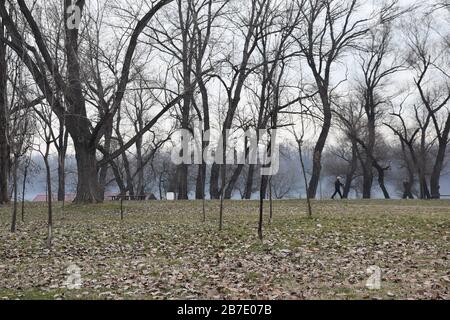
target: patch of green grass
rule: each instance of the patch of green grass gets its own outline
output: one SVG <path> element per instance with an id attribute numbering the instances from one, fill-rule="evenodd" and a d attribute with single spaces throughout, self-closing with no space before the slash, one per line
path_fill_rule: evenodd
<path id="1" fill-rule="evenodd" d="M 149 202 L 125 202 L 125 220 L 120 220 L 118 202 L 87 206 L 66 205 L 63 216 L 59 208 L 60 204 L 55 204 L 53 249 L 49 251 L 45 248 L 46 226 L 46 205 L 27 203 L 24 223 L 18 221 L 18 231 L 14 236 L 9 233 L 10 207 L 0 207 L 0 297 L 27 299 L 121 299 L 175 299 L 185 297 L 207 299 L 218 296 L 229 299 L 257 299 L 290 298 L 298 299 L 447 298 L 450 287 L 449 279 L 450 201 L 401 201 L 397 200 L 339 201 L 313 201 L 313 219 L 306 217 L 306 202 L 301 200 L 274 201 L 273 222 L 268 224 L 268 205 L 264 216 L 263 243 L 257 237 L 258 201 L 225 201 L 224 230 L 218 231 L 219 201 L 207 201 L 207 222 L 202 222 L 202 201 L 176 202 L 155 201 Z M 67 290 L 61 287 L 67 275 L 66 268 L 73 262 L 81 267 L 84 284 L 81 290 Z M 366 269 L 373 264 L 383 269 L 382 290 L 372 292 L 365 289 Z"/>

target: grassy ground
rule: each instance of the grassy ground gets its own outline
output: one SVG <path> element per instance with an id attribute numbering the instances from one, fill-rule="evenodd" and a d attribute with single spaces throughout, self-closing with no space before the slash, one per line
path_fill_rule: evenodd
<path id="1" fill-rule="evenodd" d="M 10 208 L 0 208 L 0 299 L 182 299 L 360 299 L 450 299 L 450 202 L 444 201 L 423 202 L 415 201 L 326 201 L 314 203 L 314 219 L 307 219 L 305 202 L 299 201 L 278 201 L 274 203 L 274 221 L 264 225 L 264 242 L 257 239 L 257 202 L 226 202 L 224 231 L 218 232 L 218 202 L 207 202 L 207 222 L 202 222 L 201 202 L 160 202 L 126 203 L 126 218 L 121 222 L 118 203 L 90 206 L 66 206 L 63 213 L 59 206 L 55 210 L 54 244 L 51 250 L 46 249 L 46 209 L 44 205 L 27 204 L 25 223 L 19 222 L 17 234 L 9 234 Z M 382 269 L 382 290 L 369 290 L 364 286 L 369 276 L 365 271 L 374 264 Z M 81 268 L 82 285 L 81 289 L 69 290 L 64 283 L 68 276 L 67 269 L 73 263 Z"/>

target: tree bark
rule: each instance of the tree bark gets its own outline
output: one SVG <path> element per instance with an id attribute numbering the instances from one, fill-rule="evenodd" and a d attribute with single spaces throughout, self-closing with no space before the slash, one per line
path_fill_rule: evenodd
<path id="1" fill-rule="evenodd" d="M 47 225 L 48 229 L 47 240 L 47 248 L 51 248 L 52 242 L 53 221 L 52 200 L 52 196 L 51 177 L 51 173 L 49 164 L 48 157 L 49 146 L 47 146 L 47 150 L 45 155 L 44 157 L 44 161 L 46 169 L 47 194 L 48 214 L 48 218 Z"/>
<path id="2" fill-rule="evenodd" d="M 62 130 L 60 127 L 60 134 L 58 148 L 58 201 L 63 202 L 65 201 L 66 190 L 65 189 L 65 164 L 67 149 L 68 136 L 68 132 L 64 130 L 64 125 L 63 121 L 60 121 L 60 126 L 62 126 Z"/>
<path id="3" fill-rule="evenodd" d="M 357 143 L 356 141 L 352 141 L 352 157 L 350 166 L 350 170 L 348 171 L 346 175 L 346 179 L 344 187 L 343 194 L 344 199 L 348 199 L 350 192 L 352 184 L 358 165 L 358 160 Z"/>
<path id="4" fill-rule="evenodd" d="M 105 201 L 106 182 L 109 166 L 110 164 L 107 163 L 99 168 L 99 187 L 100 185 L 99 198 Z M 104 140 L 105 138 L 104 146 L 105 152 L 110 155 L 111 149 L 111 144 L 113 129 L 113 118 L 111 118 L 107 120 L 108 122 L 105 126 L 105 135 Z"/>
<path id="5" fill-rule="evenodd" d="M 13 199 L 14 197 L 13 209 L 11 225 L 11 233 L 15 233 L 16 232 L 17 218 L 17 176 L 18 158 L 15 154 L 14 158 L 13 169 Z"/>
<path id="6" fill-rule="evenodd" d="M 255 166 L 254 164 L 250 164 L 249 167 L 246 180 L 246 185 L 244 193 L 244 199 L 249 200 L 251 199 L 253 191 L 254 175 L 255 170 Z"/>
<path id="7" fill-rule="evenodd" d="M 371 199 L 372 195 L 373 177 L 372 162 L 374 150 L 375 142 L 375 117 L 373 113 L 373 108 L 370 104 L 370 101 L 365 103 L 370 105 L 366 107 L 368 136 L 365 151 L 364 161 L 363 180 L 363 199 Z"/>
<path id="8" fill-rule="evenodd" d="M 22 197 L 21 216 L 21 221 L 23 222 L 25 221 L 24 217 L 25 213 L 25 198 L 27 179 L 28 171 L 30 164 L 31 160 L 31 156 L 30 154 L 30 158 L 26 161 L 24 169 L 23 179 L 22 186 Z"/>
<path id="9" fill-rule="evenodd" d="M 7 72 L 6 49 L 6 45 L 0 41 L 0 204 L 4 204 L 9 203 L 8 184 L 10 161 L 10 149 L 8 135 L 8 118 L 7 85 Z M 0 18 L 0 36 L 5 37 L 5 32 L 2 20 Z"/>
<path id="10" fill-rule="evenodd" d="M 385 171 L 388 169 L 382 167 L 375 161 L 374 160 L 373 165 L 377 171 L 378 175 L 378 182 L 381 189 L 383 193 L 385 199 L 390 199 L 390 196 L 385 185 Z"/>
<path id="11" fill-rule="evenodd" d="M 321 95 L 327 95 L 322 97 L 323 111 L 324 115 L 324 119 L 323 124 L 319 138 L 317 142 L 314 150 L 313 161 L 313 168 L 312 173 L 309 184 L 308 192 L 309 198 L 313 199 L 316 198 L 317 191 L 320 179 L 322 167 L 322 155 L 328 136 L 331 127 L 331 123 L 332 117 L 331 108 L 328 97 L 328 93 L 324 93 Z"/>
<path id="12" fill-rule="evenodd" d="M 211 168 L 210 181 L 210 198 L 216 200 L 220 198 L 219 182 L 220 170 L 220 165 L 215 163 L 214 162 Z"/>
<path id="13" fill-rule="evenodd" d="M 258 236 L 261 241 L 263 240 L 263 221 L 264 205 L 264 201 L 266 197 L 268 181 L 268 176 L 262 176 L 261 179 L 260 193 L 259 202 L 259 215 L 258 232 Z"/>
<path id="14" fill-rule="evenodd" d="M 200 200 L 204 199 L 205 195 L 205 193 L 204 189 L 206 178 L 205 180 L 206 172 L 206 164 L 203 163 L 203 164 L 198 165 L 198 170 L 196 184 L 196 200 Z"/>
<path id="15" fill-rule="evenodd" d="M 438 152 L 433 169 L 431 176 L 430 182 L 431 192 L 431 198 L 436 199 L 440 199 L 441 195 L 440 194 L 440 178 L 446 154 L 448 144 L 448 140 L 450 132 L 450 115 L 448 115 L 442 134 L 439 139 L 439 147 Z"/>
<path id="16" fill-rule="evenodd" d="M 76 154 L 78 178 L 77 191 L 77 195 L 74 202 L 77 203 L 98 203 L 102 201 L 99 194 L 100 188 L 98 182 L 97 174 L 97 170 L 96 149 L 74 141 L 75 153 Z"/>
<path id="17" fill-rule="evenodd" d="M 244 167 L 245 166 L 241 164 L 240 163 L 234 171 L 232 176 L 229 181 L 225 190 L 225 199 L 231 199 L 235 188 L 235 186 Z"/>
<path id="18" fill-rule="evenodd" d="M 188 200 L 188 165 L 183 163 L 179 165 L 178 176 L 178 200 Z"/>

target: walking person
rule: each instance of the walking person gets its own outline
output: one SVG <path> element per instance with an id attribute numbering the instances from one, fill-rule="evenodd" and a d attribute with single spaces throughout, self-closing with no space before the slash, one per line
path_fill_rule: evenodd
<path id="1" fill-rule="evenodd" d="M 341 182 L 341 178 L 339 177 L 338 176 L 335 182 L 335 191 L 331 199 L 335 200 L 334 199 L 336 195 L 339 195 L 342 200 L 343 198 L 343 196 L 341 192 L 341 187 L 345 187 L 344 186 Z"/>

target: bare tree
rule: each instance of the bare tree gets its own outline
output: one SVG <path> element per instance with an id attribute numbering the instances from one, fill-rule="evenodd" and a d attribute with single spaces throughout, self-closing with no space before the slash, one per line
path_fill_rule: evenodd
<path id="1" fill-rule="evenodd" d="M 361 96 L 362 103 L 366 118 L 365 128 L 367 132 L 366 137 L 361 137 L 364 142 L 362 166 L 363 170 L 363 198 L 367 199 L 371 198 L 371 192 L 373 181 L 373 166 L 382 178 L 384 173 L 374 161 L 374 155 L 376 151 L 376 138 L 378 121 L 383 115 L 383 107 L 389 97 L 382 96 L 385 91 L 385 86 L 386 78 L 401 70 L 402 66 L 392 54 L 391 40 L 392 36 L 392 23 L 386 23 L 370 31 L 368 43 L 364 46 L 359 54 L 360 65 L 363 77 L 361 82 L 358 87 L 358 91 Z"/>
<path id="2" fill-rule="evenodd" d="M 7 47 L 4 41 L 0 41 L 0 204 L 4 204 L 9 202 L 8 187 L 8 183 L 10 158 L 10 149 L 8 137 L 8 131 L 9 133 L 8 124 L 9 120 L 7 94 L 8 96 L 7 81 L 8 70 L 7 67 Z M 0 40 L 6 38 L 6 33 L 3 21 L 3 19 L 0 19 Z"/>
<path id="3" fill-rule="evenodd" d="M 334 156 L 344 160 L 347 164 L 347 168 L 345 176 L 345 181 L 343 193 L 343 197 L 347 200 L 358 169 L 358 160 L 360 154 L 358 150 L 358 138 L 362 130 L 363 109 L 355 98 L 347 102 L 334 102 L 337 106 L 335 111 L 337 123 L 344 134 L 343 140 L 336 149 L 338 150 L 331 149 L 330 151 Z M 372 168 L 372 161 L 368 165 Z"/>
<path id="4" fill-rule="evenodd" d="M 397 16 L 397 1 L 391 1 L 368 15 L 361 16 L 358 12 L 361 2 L 357 0 L 315 0 L 311 1 L 297 0 L 298 9 L 302 14 L 304 23 L 300 25 L 296 40 L 300 50 L 305 58 L 314 78 L 319 94 L 321 102 L 322 122 L 321 131 L 315 147 L 313 158 L 313 170 L 309 186 L 309 197 L 315 198 L 322 168 L 321 163 L 322 154 L 329 134 L 332 122 L 332 107 L 331 92 L 334 90 L 331 77 L 332 69 L 340 57 L 349 49 L 356 47 L 361 39 L 373 28 L 380 23 L 387 23 Z"/>
<path id="5" fill-rule="evenodd" d="M 43 158 L 46 172 L 46 184 L 47 206 L 47 243 L 46 241 L 47 248 L 51 248 L 52 244 L 53 234 L 53 196 L 52 187 L 51 170 L 49 161 L 50 151 L 52 145 L 56 141 L 58 137 L 56 137 L 52 126 L 53 124 L 53 117 L 54 117 L 52 109 L 46 106 L 41 109 L 34 108 L 36 113 L 37 113 L 40 125 L 39 135 L 44 146 L 43 150 L 40 144 L 35 147 L 35 150 L 39 152 Z"/>
<path id="6" fill-rule="evenodd" d="M 24 155 L 28 153 L 33 137 L 33 120 L 28 109 L 24 109 L 24 111 L 15 113 L 14 118 L 10 119 L 11 139 L 12 168 L 13 204 L 13 209 L 11 225 L 11 231 L 13 234 L 16 230 L 17 217 L 18 201 L 18 174 L 20 163 Z"/>
<path id="7" fill-rule="evenodd" d="M 114 96 L 112 106 L 106 114 L 94 125 L 87 116 L 85 96 L 83 92 L 79 54 L 79 43 L 80 29 L 71 27 L 69 23 L 64 23 L 65 33 L 66 77 L 62 75 L 56 62 L 52 57 L 50 53 L 41 29 L 34 18 L 25 0 L 18 0 L 19 9 L 29 28 L 36 48 L 29 44 L 19 32 L 16 24 L 11 18 L 10 14 L 5 6 L 6 0 L 0 0 L 0 15 L 11 37 L 11 41 L 2 40 L 17 53 L 29 70 L 47 101 L 52 107 L 58 118 L 63 119 L 66 127 L 73 140 L 78 167 L 78 173 L 77 202 L 100 202 L 99 185 L 97 173 L 97 166 L 107 163 L 110 158 L 115 158 L 134 144 L 136 139 L 149 130 L 160 117 L 174 105 L 172 103 L 164 107 L 162 111 L 144 127 L 143 132 L 128 141 L 121 150 L 117 150 L 101 161 L 97 162 L 96 155 L 97 146 L 104 133 L 104 128 L 109 119 L 114 117 L 122 102 L 129 79 L 130 69 L 139 36 L 152 17 L 163 7 L 172 1 L 170 0 L 162 0 L 155 3 L 152 7 L 137 23 L 133 31 L 128 44 L 119 81 Z M 72 0 L 65 0 L 64 7 L 64 22 L 69 21 L 71 14 Z M 78 0 L 74 3 L 82 13 L 85 6 L 85 0 Z M 62 103 L 60 95 L 64 97 L 68 112 Z M 47 78 L 47 74 L 51 75 L 52 81 Z"/>
<path id="8" fill-rule="evenodd" d="M 450 114 L 448 106 L 450 99 L 450 76 L 446 71 L 449 62 L 447 58 L 449 47 L 436 44 L 434 45 L 435 50 L 431 49 L 433 39 L 431 21 L 423 20 L 421 24 L 417 20 L 415 25 L 410 24 L 408 34 L 410 53 L 408 57 L 408 61 L 416 74 L 414 82 L 420 97 L 421 102 L 428 114 L 427 119 L 433 127 L 438 145 L 437 155 L 435 159 L 430 181 L 431 197 L 436 199 L 440 198 L 440 178 L 447 149 L 450 131 Z M 434 82 L 431 88 L 427 83 L 431 76 Z M 443 82 L 442 86 L 438 84 L 440 78 Z"/>
<path id="9" fill-rule="evenodd" d="M 219 80 L 226 92 L 227 106 L 225 117 L 221 128 L 222 132 L 220 141 L 222 148 L 224 161 L 227 147 L 226 132 L 232 128 L 233 121 L 239 105 L 246 80 L 259 65 L 252 64 L 252 58 L 254 54 L 261 36 L 262 26 L 269 14 L 270 8 L 271 0 L 264 0 L 260 1 L 252 0 L 246 4 L 244 9 L 242 6 L 235 7 L 228 19 L 238 30 L 243 37 L 241 46 L 240 60 L 233 62 L 234 52 L 226 54 L 222 62 L 222 68 L 229 71 L 229 75 L 221 74 L 214 74 Z M 216 163 L 212 165 L 210 181 L 210 194 L 212 199 L 224 198 L 226 184 L 225 180 L 226 164 L 220 165 Z M 234 49 L 234 43 L 226 44 Z M 221 187 L 219 187 L 219 178 L 221 175 Z M 230 80 L 227 84 L 226 75 Z"/>

